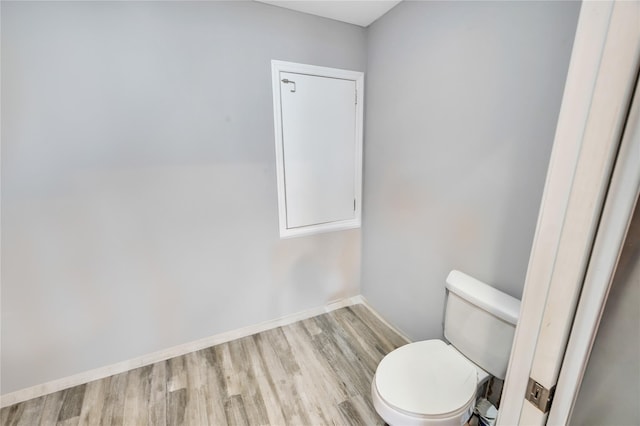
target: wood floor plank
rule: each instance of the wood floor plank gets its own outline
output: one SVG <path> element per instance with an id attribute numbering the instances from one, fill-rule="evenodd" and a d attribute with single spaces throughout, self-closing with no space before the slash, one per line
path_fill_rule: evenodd
<path id="1" fill-rule="evenodd" d="M 285 418 L 280 398 L 277 392 L 271 376 L 270 368 L 266 364 L 257 345 L 256 334 L 245 341 L 246 350 L 249 356 L 250 366 L 254 380 L 257 386 L 256 392 L 260 394 L 263 401 L 267 417 L 268 424 L 281 425 L 285 424 Z"/>
<path id="2" fill-rule="evenodd" d="M 182 356 L 178 356 L 167 360 L 167 391 L 172 392 L 186 388 L 188 384 L 187 379 L 186 364 L 185 366 L 186 359 Z"/>
<path id="3" fill-rule="evenodd" d="M 169 425 L 185 425 L 185 415 L 187 392 L 186 388 L 182 388 L 167 393 L 167 420 Z"/>
<path id="4" fill-rule="evenodd" d="M 355 321 L 360 321 L 367 325 L 378 337 L 382 341 L 390 344 L 387 349 L 391 350 L 409 343 L 405 338 L 391 329 L 382 321 L 378 318 L 379 317 L 363 304 L 357 304 L 345 308 L 336 313 L 347 315 Z"/>
<path id="5" fill-rule="evenodd" d="M 270 418 L 265 399 L 272 400 L 271 390 L 269 386 L 260 385 L 264 376 L 260 362 L 256 358 L 259 354 L 252 335 L 235 341 L 230 345 L 231 353 L 234 358 L 240 358 L 242 367 L 246 380 L 242 384 L 242 394 L 248 419 L 251 425 L 271 425 Z M 277 412 L 272 410 L 273 416 L 278 416 Z"/>
<path id="6" fill-rule="evenodd" d="M 185 361 L 187 376 L 187 403 L 185 409 L 185 420 L 187 424 L 208 424 L 205 396 L 202 391 L 205 381 L 202 376 L 201 372 L 201 368 L 202 363 L 200 359 L 200 352 L 193 352 L 183 356 Z"/>
<path id="7" fill-rule="evenodd" d="M 118 426 L 123 424 L 124 402 L 124 398 L 128 373 L 117 374 L 104 380 L 108 380 L 107 394 L 102 413 L 100 424 L 106 426 L 111 425 Z"/>
<path id="8" fill-rule="evenodd" d="M 304 408 L 309 419 L 309 422 L 303 424 L 312 425 L 323 425 L 336 424 L 336 419 L 340 419 L 340 415 L 338 405 L 330 397 L 331 403 L 325 399 L 326 396 L 319 387 L 309 383 L 309 378 L 303 375 L 294 377 L 293 382 L 297 390 L 297 394 Z"/>
<path id="9" fill-rule="evenodd" d="M 304 365 L 305 367 L 300 376 L 294 376 L 294 382 L 298 387 L 298 394 L 305 403 L 310 420 L 312 424 L 331 424 L 330 419 L 339 416 L 337 405 L 348 397 L 341 384 L 332 373 L 327 360 L 323 359 L 316 350 L 311 337 L 300 322 L 283 327 L 285 335 L 290 343 L 293 355 L 297 361 L 298 365 Z"/>
<path id="10" fill-rule="evenodd" d="M 304 327 L 305 327 L 309 335 L 314 336 L 323 333 L 323 329 L 319 327 L 315 321 L 306 321 L 302 321 Z M 324 313 L 323 315 L 319 315 L 319 317 L 327 316 Z"/>
<path id="11" fill-rule="evenodd" d="M 127 377 L 127 381 L 125 391 L 125 397 L 123 409 L 123 423 L 126 425 L 144 425 L 148 424 L 148 411 L 147 406 L 150 394 L 150 375 L 152 368 L 151 366 L 145 366 L 130 371 Z"/>
<path id="12" fill-rule="evenodd" d="M 245 408 L 243 399 L 241 395 L 233 395 L 225 401 L 224 406 L 227 420 L 227 424 L 232 425 L 244 426 L 245 425 L 250 425 Z"/>
<path id="13" fill-rule="evenodd" d="M 42 415 L 42 409 L 44 401 L 44 398 L 38 398 L 26 401 L 24 410 L 17 424 L 20 426 L 27 426 L 36 425 L 40 424 Z"/>
<path id="14" fill-rule="evenodd" d="M 216 351 L 212 348 L 208 348 L 200 351 L 200 357 L 201 367 L 203 371 L 203 375 L 204 385 L 202 390 L 205 401 L 205 406 L 208 424 L 217 425 L 226 425 L 226 418 L 224 406 L 224 401 L 226 397 L 226 392 L 220 364 L 216 357 Z"/>
<path id="15" fill-rule="evenodd" d="M 333 374 L 331 374 L 330 364 L 330 360 L 323 358 L 313 343 L 313 339 L 306 331 L 301 322 L 285 327 L 285 334 L 292 345 L 292 352 L 297 361 L 298 365 L 305 365 L 302 374 L 309 378 L 316 386 L 321 393 L 326 395 L 331 401 L 337 404 L 345 399 L 347 395 L 343 388 L 335 386 L 337 383 Z"/>
<path id="16" fill-rule="evenodd" d="M 79 421 L 79 416 L 74 417 L 56 422 L 56 426 L 77 426 Z"/>
<path id="17" fill-rule="evenodd" d="M 62 405 L 63 401 L 63 397 L 64 391 L 60 391 L 53 393 L 49 394 L 44 397 L 44 402 L 42 407 L 42 411 L 40 424 L 44 426 L 45 425 L 55 425 L 57 421 Z"/>
<path id="18" fill-rule="evenodd" d="M 291 347 L 285 335 L 283 326 L 278 328 L 264 332 L 265 337 L 269 340 L 270 344 L 278 355 L 280 362 L 288 374 L 293 376 L 294 375 L 300 374 L 301 369 L 296 359 L 293 355 Z"/>
<path id="19" fill-rule="evenodd" d="M 328 319 L 334 323 L 335 330 L 342 338 L 349 342 L 354 351 L 357 355 L 358 359 L 372 375 L 386 352 L 379 343 L 375 335 L 363 324 L 359 327 L 350 321 L 346 320 L 343 315 L 335 315 L 332 313 Z"/>
<path id="20" fill-rule="evenodd" d="M 223 393 L 225 397 L 224 400 L 232 396 L 241 394 L 241 382 L 243 378 L 238 375 L 234 367 L 234 362 L 231 357 L 230 352 L 229 343 L 225 343 L 215 347 L 216 358 L 219 363 L 219 371 Z"/>
<path id="21" fill-rule="evenodd" d="M 90 426 L 99 424 L 106 397 L 107 388 L 109 382 L 106 380 L 97 380 L 88 383 L 86 386 L 86 390 L 78 424 L 85 426 Z"/>
<path id="22" fill-rule="evenodd" d="M 11 407 L 6 408 L 7 412 L 6 419 L 6 425 L 13 426 L 18 424 L 26 406 L 26 402 L 21 404 L 17 404 Z"/>
<path id="23" fill-rule="evenodd" d="M 311 424 L 306 410 L 298 393 L 298 388 L 292 379 L 294 376 L 300 376 L 300 372 L 293 375 L 289 374 L 284 366 L 289 364 L 282 362 L 283 357 L 273 345 L 274 339 L 271 338 L 274 333 L 270 333 L 274 330 L 271 330 L 254 336 L 255 343 L 265 367 L 264 368 L 267 373 L 265 377 L 280 402 L 279 406 L 287 423 L 294 425 L 302 425 Z M 281 336 L 281 329 L 277 335 Z"/>
<path id="24" fill-rule="evenodd" d="M 0 424 L 3 425 L 7 425 L 9 420 L 9 414 L 14 406 L 15 408 L 16 406 L 16 410 L 19 405 L 20 404 L 15 404 L 17 405 L 10 406 L 0 409 Z"/>
<path id="25" fill-rule="evenodd" d="M 385 425 L 384 420 L 379 416 L 375 410 L 369 393 L 365 395 L 359 395 L 349 399 L 353 410 L 355 410 L 362 421 L 363 422 L 358 424 L 369 425 Z"/>
<path id="26" fill-rule="evenodd" d="M 357 363 L 349 347 L 342 344 L 339 337 L 332 333 L 332 330 L 327 330 L 320 335 L 314 336 L 313 341 L 317 351 L 328 361 L 328 370 L 332 373 L 336 381 L 343 390 L 347 397 L 362 394 L 368 391 L 370 387 L 372 374 L 362 367 L 362 363 Z"/>
<path id="27" fill-rule="evenodd" d="M 148 411 L 148 422 L 150 425 L 165 426 L 167 425 L 167 368 L 167 361 L 163 361 L 154 364 L 151 366 Z"/>
<path id="28" fill-rule="evenodd" d="M 358 412 L 353 405 L 350 400 L 346 400 L 339 404 L 339 410 L 341 414 L 345 424 L 354 425 L 362 425 L 366 424 Z"/>
<path id="29" fill-rule="evenodd" d="M 78 386 L 63 391 L 62 404 L 56 424 L 63 426 L 70 426 L 77 425 L 79 421 L 82 406 L 86 389 L 86 384 Z"/>
<path id="30" fill-rule="evenodd" d="M 0 425 L 121 425 L 300 425 L 380 425 L 385 424 L 373 408 L 370 393 L 371 381 L 378 363 L 386 353 L 406 343 L 405 339 L 390 328 L 365 306 L 355 305 L 312 318 L 160 362 L 4 408 L 0 412 Z"/>

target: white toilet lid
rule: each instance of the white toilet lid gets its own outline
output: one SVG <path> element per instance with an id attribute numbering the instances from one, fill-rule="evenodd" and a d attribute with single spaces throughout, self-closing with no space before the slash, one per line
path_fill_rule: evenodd
<path id="1" fill-rule="evenodd" d="M 403 411 L 425 415 L 437 416 L 455 412 L 463 409 L 475 395 L 477 384 L 477 370 L 472 363 L 450 346 L 440 340 L 428 340 L 408 344 L 389 353 L 379 364 L 375 375 L 376 385 L 379 395 L 389 404 Z"/>

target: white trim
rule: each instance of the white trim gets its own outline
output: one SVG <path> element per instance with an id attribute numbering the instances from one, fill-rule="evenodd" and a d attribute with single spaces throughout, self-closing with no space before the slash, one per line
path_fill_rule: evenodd
<path id="1" fill-rule="evenodd" d="M 285 228 L 283 228 L 281 223 L 280 232 L 280 236 L 282 239 L 327 232 L 357 228 L 361 227 L 361 222 L 360 217 L 353 219 L 306 226 L 298 228 L 286 228 L 286 213 L 284 211 L 284 206 L 282 209 L 278 209 L 282 210 L 279 222 L 285 222 Z M 360 215 L 357 211 L 355 215 Z M 358 205 L 361 204 L 357 202 Z"/>
<path id="2" fill-rule="evenodd" d="M 608 2 L 584 2 L 582 5 L 542 203 L 525 283 L 520 320 L 517 327 L 497 425 L 544 424 L 547 416 L 536 410 L 529 410 L 530 404 L 524 402 L 525 390 L 530 375 L 545 387 L 553 386 L 557 378 L 557 369 L 564 353 L 567 337 L 593 238 L 615 154 L 636 76 L 638 38 L 634 34 L 634 14 L 623 10 L 629 4 Z"/>
<path id="3" fill-rule="evenodd" d="M 131 359 L 48 382 L 16 391 L 0 396 L 0 409 L 14 404 L 96 380 L 100 379 L 182 355 L 192 352 L 275 328 L 287 325 L 348 306 L 364 303 L 371 311 L 370 307 L 360 295 L 335 301 L 321 307 L 313 308 L 272 320 L 230 331 L 172 347 Z"/>
<path id="4" fill-rule="evenodd" d="M 553 404 L 548 419 L 549 424 L 568 424 L 583 378 L 612 282 L 640 189 L 640 84 L 636 84 L 634 103 L 629 118 L 602 218 L 594 246 L 569 341 L 561 369 Z"/>
<path id="5" fill-rule="evenodd" d="M 361 227 L 362 185 L 362 170 L 364 99 L 364 72 L 309 65 L 276 60 L 271 60 L 274 122 L 276 165 L 278 200 L 280 238 L 287 238 L 332 231 Z M 351 80 L 355 82 L 356 88 L 356 110 L 355 159 L 354 170 L 355 174 L 354 185 L 355 206 L 354 219 L 333 222 L 307 226 L 298 228 L 287 228 L 286 215 L 285 183 L 282 138 L 282 125 L 280 85 L 280 72 L 289 72 Z"/>

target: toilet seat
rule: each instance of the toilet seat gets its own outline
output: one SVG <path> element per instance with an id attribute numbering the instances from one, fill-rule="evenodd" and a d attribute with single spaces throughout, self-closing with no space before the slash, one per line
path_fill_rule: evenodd
<path id="1" fill-rule="evenodd" d="M 372 393 L 376 409 L 389 424 L 441 425 L 460 425 L 467 421 L 474 407 L 478 383 L 478 368 L 455 349 L 441 340 L 428 340 L 408 344 L 389 353 L 379 364 L 372 385 Z"/>

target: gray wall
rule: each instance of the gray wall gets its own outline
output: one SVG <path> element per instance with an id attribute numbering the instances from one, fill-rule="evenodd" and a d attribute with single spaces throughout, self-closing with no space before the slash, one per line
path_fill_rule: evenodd
<path id="1" fill-rule="evenodd" d="M 640 332 L 640 203 L 638 203 L 629 230 L 599 327 L 571 420 L 571 425 L 637 425 L 640 418 Z"/>
<path id="2" fill-rule="evenodd" d="M 521 295 L 580 6 L 578 2 L 402 2 L 369 28 L 366 91 L 364 201 L 362 247 L 362 293 L 380 313 L 414 339 L 441 337 L 445 277 L 451 269 L 457 268 L 516 297 Z"/>
<path id="3" fill-rule="evenodd" d="M 365 29 L 253 2 L 71 2 L 2 2 L 2 15 L 2 394 L 22 388 L 317 306 L 359 293 L 360 230 L 279 241 L 270 70 L 271 58 L 362 71 L 366 64 Z"/>

